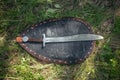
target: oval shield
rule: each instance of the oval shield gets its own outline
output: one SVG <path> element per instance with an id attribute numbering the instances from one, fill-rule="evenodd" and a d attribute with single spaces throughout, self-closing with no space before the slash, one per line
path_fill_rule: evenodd
<path id="1" fill-rule="evenodd" d="M 47 62 L 51 62 L 61 64 L 74 64 L 83 62 L 89 55 L 93 49 L 94 41 L 78 41 L 80 42 L 57 43 L 50 43 L 45 45 L 47 46 L 43 48 L 42 45 L 42 43 L 28 42 L 20 42 L 19 44 L 30 54 L 36 58 L 43 61 Z M 47 38 L 48 37 L 53 37 L 68 36 L 80 34 L 85 34 L 92 33 L 91 26 L 85 21 L 81 19 L 72 17 L 66 18 L 54 19 L 50 19 L 31 26 L 31 27 L 20 34 L 22 36 L 27 36 L 33 38 L 42 38 L 42 34 L 45 34 Z"/>

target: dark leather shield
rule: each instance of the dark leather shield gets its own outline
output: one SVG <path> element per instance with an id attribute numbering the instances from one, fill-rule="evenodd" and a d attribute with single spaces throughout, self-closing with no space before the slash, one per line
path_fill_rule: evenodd
<path id="1" fill-rule="evenodd" d="M 94 41 L 80 41 L 78 42 L 74 42 L 56 43 L 48 43 L 43 49 L 42 45 L 44 44 L 40 43 L 29 42 L 25 43 L 19 43 L 27 52 L 36 58 L 43 61 L 52 63 L 51 62 L 59 64 L 74 64 L 83 62 L 89 55 L 91 53 L 94 43 Z M 33 38 L 42 38 L 42 34 L 46 34 L 46 37 L 58 37 L 75 35 L 79 34 L 83 34 L 92 33 L 91 28 L 91 26 L 83 20 L 82 20 L 78 18 L 68 18 L 69 17 L 65 18 L 57 19 L 52 19 L 41 22 L 37 24 L 31 26 L 31 27 L 20 34 L 22 36 L 27 36 Z"/>

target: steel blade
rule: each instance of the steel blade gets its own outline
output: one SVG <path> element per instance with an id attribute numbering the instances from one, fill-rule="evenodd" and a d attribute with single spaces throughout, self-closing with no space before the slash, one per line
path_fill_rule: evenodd
<path id="1" fill-rule="evenodd" d="M 67 36 L 61 37 L 46 37 L 45 39 L 45 43 L 58 42 L 65 42 L 78 41 L 86 41 L 99 40 L 103 39 L 103 37 L 99 35 L 91 34 L 80 34 L 78 35 Z"/>

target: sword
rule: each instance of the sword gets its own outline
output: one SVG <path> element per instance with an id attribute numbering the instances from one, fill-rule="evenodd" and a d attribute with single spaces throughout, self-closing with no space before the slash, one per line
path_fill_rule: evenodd
<path id="1" fill-rule="evenodd" d="M 104 37 L 100 35 L 90 34 L 81 34 L 69 36 L 59 37 L 46 37 L 44 33 L 43 36 L 43 38 L 38 38 L 40 39 L 34 38 L 30 38 L 27 36 L 22 37 L 18 37 L 16 38 L 16 42 L 42 42 L 43 43 L 43 47 L 45 47 L 45 44 L 48 43 L 52 43 L 59 42 L 57 43 L 64 42 L 69 42 L 82 41 L 91 41 L 104 39 Z"/>

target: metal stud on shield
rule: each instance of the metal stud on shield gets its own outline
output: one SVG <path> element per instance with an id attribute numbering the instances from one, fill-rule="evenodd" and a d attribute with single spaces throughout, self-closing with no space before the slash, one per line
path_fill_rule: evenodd
<path id="1" fill-rule="evenodd" d="M 22 37 L 17 37 L 16 40 L 20 45 L 22 47 L 30 54 L 36 58 L 42 60 L 46 62 L 62 64 L 74 64 L 82 62 L 89 56 L 92 50 L 94 44 L 93 44 L 95 40 L 99 40 L 103 39 L 103 37 L 99 35 L 96 35 L 92 33 L 91 26 L 86 22 L 85 21 L 78 18 L 70 18 L 66 17 L 68 18 L 54 19 L 52 19 L 44 21 L 38 24 L 34 24 L 38 26 L 33 26 L 25 31 L 20 35 Z M 22 35 L 23 34 L 25 35 Z"/>

